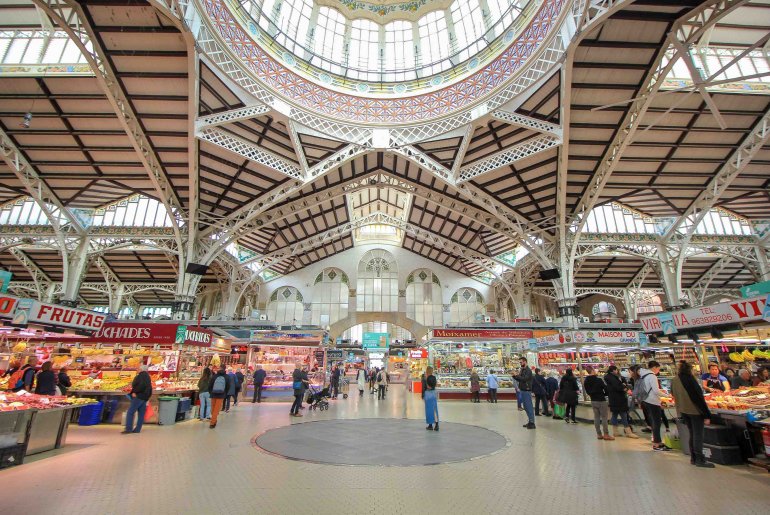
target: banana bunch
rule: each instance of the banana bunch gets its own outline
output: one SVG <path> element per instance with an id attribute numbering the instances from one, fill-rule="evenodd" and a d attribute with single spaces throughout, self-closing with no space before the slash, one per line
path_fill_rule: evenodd
<path id="1" fill-rule="evenodd" d="M 212 356 L 211 364 L 212 366 L 217 367 L 221 365 L 221 361 L 220 357 L 218 353 L 215 353 L 213 357 Z"/>
<path id="2" fill-rule="evenodd" d="M 20 353 L 24 352 L 27 348 L 27 342 L 23 341 L 18 343 L 12 348 L 12 352 L 15 353 Z"/>
<path id="3" fill-rule="evenodd" d="M 759 349 L 755 349 L 751 352 L 756 358 L 763 359 L 770 359 L 770 351 L 763 351 Z"/>
<path id="4" fill-rule="evenodd" d="M 737 352 L 731 352 L 728 357 L 731 361 L 735 363 L 743 363 L 745 360 L 742 354 Z"/>
<path id="5" fill-rule="evenodd" d="M 749 351 L 748 350 L 744 350 L 742 354 L 742 357 L 747 361 L 753 361 L 756 359 L 754 355 Z"/>

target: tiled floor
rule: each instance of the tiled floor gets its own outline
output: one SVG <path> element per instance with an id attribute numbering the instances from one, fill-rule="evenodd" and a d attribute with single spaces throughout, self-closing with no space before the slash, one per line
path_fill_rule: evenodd
<path id="1" fill-rule="evenodd" d="M 551 419 L 539 419 L 537 431 L 522 429 L 525 418 L 512 403 L 488 403 L 442 402 L 439 406 L 442 422 L 465 423 L 489 428 L 508 437 L 512 446 L 494 455 L 477 460 L 425 467 L 382 467 L 323 465 L 290 460 L 266 454 L 252 447 L 251 438 L 271 428 L 322 419 L 402 418 L 421 419 L 423 409 L 419 397 L 404 393 L 403 387 L 393 385 L 387 400 L 379 401 L 368 394 L 334 402 L 330 410 L 290 420 L 288 403 L 244 404 L 221 418 L 216 431 L 195 420 L 168 427 L 150 426 L 139 435 L 120 435 L 118 426 L 73 427 L 68 446 L 55 455 L 0 472 L 5 505 L 23 506 L 24 514 L 189 513 L 286 513 L 304 511 L 320 514 L 540 513 L 547 514 L 618 512 L 625 513 L 767 514 L 770 503 L 770 474 L 743 467 L 718 467 L 712 470 L 695 469 L 681 453 L 657 454 L 642 440 L 596 441 L 592 425 L 571 426 Z"/>

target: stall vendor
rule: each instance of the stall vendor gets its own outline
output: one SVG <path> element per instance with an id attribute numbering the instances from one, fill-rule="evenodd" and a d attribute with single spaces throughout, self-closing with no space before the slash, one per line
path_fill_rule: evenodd
<path id="1" fill-rule="evenodd" d="M 704 391 L 708 393 L 714 391 L 730 391 L 731 388 L 728 380 L 725 376 L 721 374 L 718 365 L 714 363 L 710 363 L 708 369 L 708 373 L 703 374 L 701 378 Z"/>

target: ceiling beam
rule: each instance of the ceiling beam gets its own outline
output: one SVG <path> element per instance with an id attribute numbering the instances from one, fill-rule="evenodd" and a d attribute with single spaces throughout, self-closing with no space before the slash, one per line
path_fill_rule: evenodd
<path id="1" fill-rule="evenodd" d="M 464 166 L 460 170 L 460 175 L 458 183 L 465 182 L 484 174 L 498 169 L 505 166 L 510 165 L 561 144 L 561 138 L 550 134 L 543 134 L 512 146 Z"/>
<path id="2" fill-rule="evenodd" d="M 199 117 L 195 121 L 195 129 L 196 135 L 201 133 L 204 129 L 216 127 L 226 124 L 250 119 L 268 113 L 271 109 L 263 104 L 256 104 L 244 107 L 215 113 Z"/>

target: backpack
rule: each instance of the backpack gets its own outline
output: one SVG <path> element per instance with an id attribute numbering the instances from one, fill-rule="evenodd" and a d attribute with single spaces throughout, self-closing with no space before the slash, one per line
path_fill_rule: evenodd
<path id="1" fill-rule="evenodd" d="M 220 375 L 215 378 L 214 384 L 212 388 L 212 393 L 217 394 L 221 394 L 225 393 L 226 387 L 226 378 Z"/>
<path id="2" fill-rule="evenodd" d="M 8 385 L 9 390 L 16 390 L 22 388 L 24 385 L 24 376 L 27 371 L 31 367 L 22 367 L 14 372 L 11 376 L 9 380 Z"/>
<path id="3" fill-rule="evenodd" d="M 382 372 L 379 372 L 377 376 L 376 380 L 378 383 L 382 381 Z"/>

